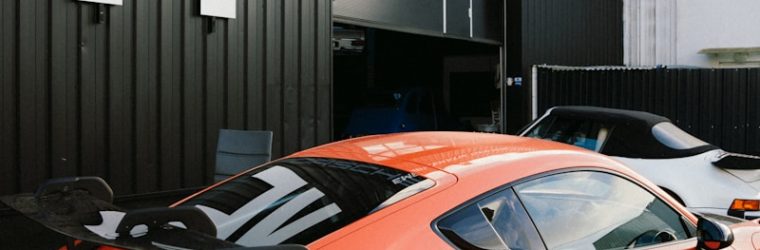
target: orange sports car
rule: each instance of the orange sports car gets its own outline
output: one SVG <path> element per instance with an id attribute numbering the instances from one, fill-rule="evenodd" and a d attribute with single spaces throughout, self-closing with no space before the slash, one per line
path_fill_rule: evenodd
<path id="1" fill-rule="evenodd" d="M 253 168 L 203 190 L 163 210 L 123 212 L 106 204 L 108 194 L 104 194 L 79 210 L 100 214 L 100 218 L 78 223 L 87 229 L 72 229 L 72 220 L 65 223 L 46 221 L 42 207 L 56 204 L 30 205 L 29 196 L 4 197 L 3 201 L 20 210 L 39 205 L 37 210 L 23 212 L 57 230 L 88 242 L 126 248 L 161 248 L 165 249 L 247 247 L 283 245 L 287 248 L 332 249 L 607 249 L 637 248 L 660 249 L 730 248 L 737 249 L 760 249 L 760 227 L 757 220 L 749 221 L 713 215 L 695 216 L 660 189 L 619 163 L 605 156 L 573 146 L 536 139 L 491 134 L 448 132 L 418 132 L 363 137 L 320 146 Z M 70 187 L 39 191 L 37 196 L 70 191 L 82 187 L 91 191 L 97 188 L 74 184 Z"/>

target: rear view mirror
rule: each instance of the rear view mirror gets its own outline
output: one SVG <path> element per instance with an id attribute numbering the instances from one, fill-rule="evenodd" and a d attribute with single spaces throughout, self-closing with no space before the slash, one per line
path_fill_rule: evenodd
<path id="1" fill-rule="evenodd" d="M 731 245 L 734 239 L 733 233 L 729 227 L 715 220 L 700 215 L 697 225 L 698 249 L 706 249 L 715 250 L 725 248 Z"/>

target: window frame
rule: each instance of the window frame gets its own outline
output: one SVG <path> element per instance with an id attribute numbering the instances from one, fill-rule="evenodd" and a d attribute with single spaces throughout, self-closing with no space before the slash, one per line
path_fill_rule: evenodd
<path id="1" fill-rule="evenodd" d="M 643 183 L 626 175 L 607 169 L 596 167 L 569 167 L 545 172 L 529 176 L 504 184 L 476 196 L 458 205 L 437 217 L 431 222 L 430 227 L 437 236 L 456 249 L 460 248 L 449 240 L 438 228 L 438 223 L 442 220 L 463 209 L 472 205 L 477 205 L 477 203 L 491 196 L 511 188 L 516 193 L 513 187 L 517 185 L 554 175 L 578 172 L 595 172 L 612 175 L 626 180 L 648 192 L 655 197 L 659 199 L 677 214 L 680 215 L 680 219 L 684 225 L 695 229 L 698 227 L 692 221 L 688 220 L 682 212 L 674 208 L 672 203 L 647 186 Z M 636 249 L 647 249 L 663 247 L 667 245 L 685 243 L 689 241 L 696 243 L 696 236 L 694 232 L 687 230 L 689 238 L 641 247 Z M 539 235 L 538 235 L 545 249 L 549 249 L 540 231 L 536 225 L 532 216 L 528 213 L 531 224 Z M 525 205 L 518 195 L 517 198 L 524 210 Z"/>

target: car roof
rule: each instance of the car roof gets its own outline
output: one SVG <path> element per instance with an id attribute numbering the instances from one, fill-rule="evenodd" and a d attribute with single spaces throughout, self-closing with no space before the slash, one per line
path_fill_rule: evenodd
<path id="1" fill-rule="evenodd" d="M 559 106 L 549 109 L 543 117 L 535 121 L 519 133 L 524 134 L 535 127 L 534 125 L 548 117 L 558 117 L 577 120 L 601 122 L 618 125 L 600 152 L 607 155 L 631 158 L 661 159 L 687 157 L 703 153 L 718 148 L 710 144 L 687 149 L 676 149 L 665 145 L 655 137 L 652 130 L 655 125 L 666 122 L 672 124 L 671 120 L 665 117 L 646 112 L 639 111 L 587 106 Z"/>
<path id="2" fill-rule="evenodd" d="M 389 225 L 393 227 L 399 223 L 411 224 L 413 220 L 428 225 L 432 220 L 451 208 L 496 188 L 534 176 L 566 171 L 586 170 L 612 172 L 640 183 L 668 201 L 692 222 L 696 224 L 696 218 L 680 206 L 652 183 L 609 157 L 575 146 L 539 139 L 496 134 L 464 132 L 409 132 L 361 137 L 328 144 L 296 153 L 287 157 L 320 157 L 344 159 L 380 165 L 418 174 L 422 168 L 421 175 L 441 183 L 411 198 L 399 202 L 308 246 L 316 248 L 327 245 L 370 224 L 380 221 L 379 228 Z M 412 217 L 398 211 L 412 204 L 424 204 L 407 210 L 413 210 Z M 435 205 L 429 207 L 422 200 L 432 200 Z"/>
<path id="3" fill-rule="evenodd" d="M 663 122 L 672 122 L 668 118 L 650 113 L 641 111 L 618 109 L 601 107 L 585 106 L 558 106 L 547 111 L 552 114 L 571 116 L 577 116 L 586 117 L 609 120 L 617 120 L 640 121 L 650 127 Z"/>
<path id="4" fill-rule="evenodd" d="M 591 151 L 570 145 L 550 141 L 531 138 L 497 134 L 464 132 L 410 132 L 381 135 L 367 136 L 328 144 L 296 153 L 288 157 L 318 157 L 337 158 L 357 161 L 386 166 L 404 171 L 422 175 L 437 170 L 452 172 L 451 167 L 467 163 L 474 160 L 495 156 L 508 154 L 513 156 L 526 155 L 539 152 L 571 152 L 605 161 L 609 159 Z M 480 171 L 476 168 L 457 168 L 457 174 Z"/>

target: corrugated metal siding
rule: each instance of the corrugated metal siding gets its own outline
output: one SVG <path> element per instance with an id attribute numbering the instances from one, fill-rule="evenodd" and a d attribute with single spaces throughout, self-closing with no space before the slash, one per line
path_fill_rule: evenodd
<path id="1" fill-rule="evenodd" d="M 0 195 L 31 190 L 45 178 L 78 175 L 95 175 L 105 177 L 118 194 L 139 193 L 205 185 L 211 181 L 218 128 L 274 130 L 275 134 L 273 154 L 279 156 L 329 141 L 331 133 L 332 52 L 331 47 L 331 1 L 265 0 L 237 1 L 237 19 L 218 21 L 215 33 L 208 33 L 205 19 L 199 16 L 199 2 L 195 0 L 124 0 L 124 6 L 107 7 L 106 24 L 94 23 L 96 5 L 70 1 L 26 0 L 0 0 L 1 37 L 0 42 L 0 185 Z"/>
<path id="2" fill-rule="evenodd" d="M 566 65 L 621 65 L 623 61 L 623 0 L 576 0 L 572 1 L 560 0 L 523 0 L 521 5 L 522 11 L 522 42 L 523 70 L 529 70 L 532 65 L 541 64 Z"/>
<path id="3" fill-rule="evenodd" d="M 586 105 L 638 110 L 650 112 L 668 117 L 682 129 L 706 141 L 719 146 L 728 151 L 760 155 L 760 102 L 757 97 L 760 96 L 760 69 L 612 69 L 602 70 L 564 69 L 542 68 L 538 72 L 538 109 L 539 115 L 551 107 L 559 105 Z"/>
<path id="4" fill-rule="evenodd" d="M 524 79 L 523 87 L 512 87 L 508 91 L 507 131 L 511 133 L 516 132 L 530 121 L 530 71 L 533 65 L 564 65 L 579 66 L 602 65 L 623 65 L 623 0 L 520 0 L 522 1 L 507 1 L 507 56 L 508 66 L 507 71 L 509 77 L 520 77 Z"/>

